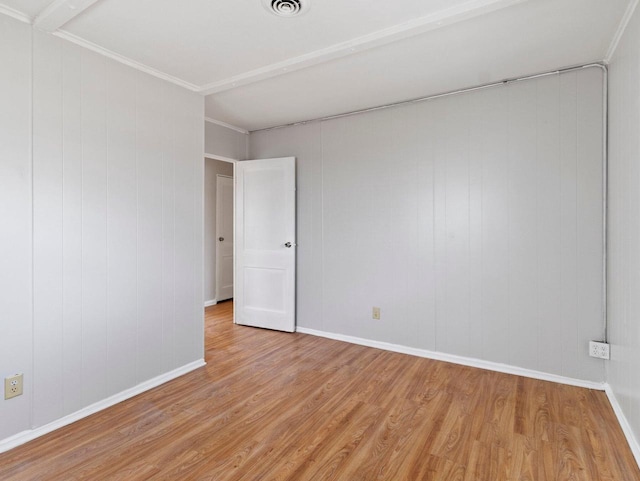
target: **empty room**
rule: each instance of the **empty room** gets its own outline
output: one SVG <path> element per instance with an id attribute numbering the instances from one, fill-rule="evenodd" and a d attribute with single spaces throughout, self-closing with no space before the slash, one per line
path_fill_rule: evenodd
<path id="1" fill-rule="evenodd" d="M 633 0 L 0 0 L 0 480 L 277 480 L 640 481 L 640 6 Z"/>

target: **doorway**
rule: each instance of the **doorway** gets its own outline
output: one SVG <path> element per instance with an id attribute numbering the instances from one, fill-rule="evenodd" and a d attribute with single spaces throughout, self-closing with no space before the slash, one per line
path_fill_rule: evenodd
<path id="1" fill-rule="evenodd" d="M 234 323 L 289 332 L 295 332 L 295 271 L 296 257 L 295 220 L 296 215 L 295 157 L 240 161 L 205 154 L 205 270 L 205 308 L 231 299 Z"/>
<path id="2" fill-rule="evenodd" d="M 233 254 L 234 250 L 233 233 L 233 191 L 234 161 L 221 157 L 207 156 L 205 160 L 204 201 L 204 297 L 205 301 L 204 307 L 213 306 L 219 302 L 233 298 Z"/>

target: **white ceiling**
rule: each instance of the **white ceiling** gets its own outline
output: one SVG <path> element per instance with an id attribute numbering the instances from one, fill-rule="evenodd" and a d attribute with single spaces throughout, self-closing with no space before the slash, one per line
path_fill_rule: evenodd
<path id="1" fill-rule="evenodd" d="M 258 0 L 0 0 L 0 12 L 3 4 L 33 20 L 36 26 L 196 91 L 213 94 L 206 97 L 206 116 L 251 130 L 316 118 L 587 62 L 603 60 L 631 0 L 312 0 L 308 13 L 289 19 L 268 14 Z"/>
<path id="2" fill-rule="evenodd" d="M 1 0 L 0 3 L 29 17 L 33 18 L 52 2 L 52 0 Z"/>
<path id="3" fill-rule="evenodd" d="M 322 117 L 426 96 L 511 78 L 554 70 L 559 68 L 603 60 L 626 7 L 626 1 L 606 0 L 532 0 L 525 3 L 390 44 L 277 77 L 209 96 L 206 100 L 206 115 L 252 130 Z"/>
<path id="4" fill-rule="evenodd" d="M 311 52 L 444 9 L 448 6 L 463 4 L 466 0 L 340 0 L 312 0 L 310 12 L 295 19 L 281 18 L 269 13 L 262 7 L 261 0 L 103 0 L 63 27 L 66 31 L 177 77 L 199 86 L 218 81 Z"/>

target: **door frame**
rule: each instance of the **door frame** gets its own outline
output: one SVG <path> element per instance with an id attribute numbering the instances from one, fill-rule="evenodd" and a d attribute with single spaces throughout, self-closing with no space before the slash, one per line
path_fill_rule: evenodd
<path id="1" fill-rule="evenodd" d="M 235 196 L 235 184 L 234 180 L 235 176 L 235 163 L 234 166 L 234 175 L 230 176 L 221 174 L 216 174 L 216 236 L 215 234 L 216 244 L 215 256 L 216 262 L 215 274 L 216 286 L 216 300 L 220 301 L 220 244 L 217 240 L 220 236 L 220 199 L 221 201 L 220 192 L 220 179 L 224 178 L 232 180 L 232 197 Z M 234 239 L 233 248 L 233 254 L 235 257 L 235 202 L 233 202 L 232 219 Z M 235 262 L 232 268 L 233 274 L 235 277 Z M 234 276 L 233 287 L 235 291 L 235 278 Z"/>
<path id="2" fill-rule="evenodd" d="M 204 159 L 208 159 L 217 160 L 233 164 L 233 188 L 234 200 L 235 198 L 236 163 L 240 162 L 240 160 L 227 157 L 215 154 L 207 153 L 205 151 Z M 233 210 L 233 229 L 234 233 L 233 235 L 234 239 L 233 252 L 234 259 L 236 255 L 236 244 L 235 240 L 236 236 L 236 207 L 234 201 Z M 217 272 L 218 268 L 217 263 L 217 245 L 216 248 L 216 296 L 218 291 Z M 233 270 L 233 275 L 234 279 L 233 283 L 235 292 L 236 273 L 235 270 L 235 262 L 234 260 Z M 233 322 L 236 323 L 235 308 L 233 311 Z M 217 232 L 217 213 L 216 211 L 216 234 Z"/>

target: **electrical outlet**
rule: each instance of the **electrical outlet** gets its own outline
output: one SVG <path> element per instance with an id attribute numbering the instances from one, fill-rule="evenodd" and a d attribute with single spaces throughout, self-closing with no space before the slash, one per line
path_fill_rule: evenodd
<path id="1" fill-rule="evenodd" d="M 17 374 L 12 376 L 5 378 L 5 400 L 13 398 L 19 396 L 23 394 L 23 374 Z"/>
<path id="2" fill-rule="evenodd" d="M 593 341 L 589 341 L 589 356 L 597 358 L 606 359 L 606 360 L 610 359 L 610 346 L 608 343 Z"/>
<path id="3" fill-rule="evenodd" d="M 372 312 L 372 318 L 375 320 L 379 320 L 381 319 L 380 308 L 378 307 L 373 307 Z"/>

